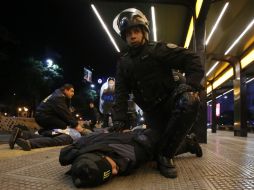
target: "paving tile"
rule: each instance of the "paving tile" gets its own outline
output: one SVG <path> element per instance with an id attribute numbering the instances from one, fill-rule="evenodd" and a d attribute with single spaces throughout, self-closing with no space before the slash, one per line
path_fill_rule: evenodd
<path id="1" fill-rule="evenodd" d="M 201 144 L 203 151 L 203 157 L 199 158 L 192 154 L 188 153 L 180 155 L 175 158 L 175 162 L 179 176 L 175 179 L 168 179 L 160 175 L 157 169 L 155 162 L 150 162 L 144 165 L 131 175 L 127 176 L 115 177 L 109 182 L 99 187 L 91 189 L 106 190 L 120 189 L 123 190 L 183 190 L 239 190 L 254 189 L 254 134 L 248 134 L 248 138 L 234 137 L 233 132 L 219 131 L 213 134 L 208 130 L 208 144 Z M 65 175 L 70 166 L 64 167 L 60 166 L 58 159 L 60 147 L 37 149 L 28 152 L 19 150 L 16 146 L 14 150 L 10 150 L 6 144 L 0 146 L 0 190 L 7 190 L 33 189 L 62 190 L 76 189 L 73 184 L 70 176 Z"/>

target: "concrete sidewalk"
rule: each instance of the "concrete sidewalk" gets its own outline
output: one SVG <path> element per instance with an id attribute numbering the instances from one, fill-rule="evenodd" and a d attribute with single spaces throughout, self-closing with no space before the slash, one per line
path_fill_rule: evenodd
<path id="1" fill-rule="evenodd" d="M 168 189 L 187 190 L 205 190 L 230 189 L 234 190 L 245 189 L 254 189 L 254 135 L 250 133 L 248 138 L 238 137 L 234 137 L 233 132 L 219 131 L 215 134 L 208 132 L 208 144 L 202 145 L 204 155 L 202 158 L 198 158 L 194 155 L 187 153 L 177 157 L 175 161 L 178 171 L 178 178 L 174 179 L 167 179 L 161 176 L 157 170 L 154 163 L 149 163 L 143 166 L 130 176 L 122 177 L 116 177 L 108 183 L 102 186 L 93 189 L 98 189 L 113 190 L 117 189 L 126 190 L 164 190 Z M 14 150 L 10 150 L 6 143 L 0 146 L 0 190 L 41 189 L 59 190 L 68 189 L 76 189 L 72 183 L 71 178 L 64 173 L 70 168 L 60 166 L 58 159 L 60 147 L 37 149 L 28 152 L 21 150 L 16 146 Z"/>

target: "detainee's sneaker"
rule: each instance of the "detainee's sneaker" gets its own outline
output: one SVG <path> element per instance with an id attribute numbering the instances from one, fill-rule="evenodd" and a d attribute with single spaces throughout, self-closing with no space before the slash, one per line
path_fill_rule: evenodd
<path id="1" fill-rule="evenodd" d="M 19 138 L 16 140 L 16 144 L 22 148 L 22 149 L 26 151 L 30 151 L 31 149 L 31 145 L 29 141 L 30 140 L 21 139 L 23 138 Z"/>
<path id="2" fill-rule="evenodd" d="M 16 126 L 13 130 L 9 139 L 9 145 L 10 149 L 13 149 L 17 139 L 18 138 L 21 136 L 21 129 L 17 127 Z"/>

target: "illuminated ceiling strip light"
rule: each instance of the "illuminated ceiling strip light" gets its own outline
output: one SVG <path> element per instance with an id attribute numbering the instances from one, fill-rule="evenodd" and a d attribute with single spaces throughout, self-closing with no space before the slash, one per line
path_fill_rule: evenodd
<path id="1" fill-rule="evenodd" d="M 249 83 L 254 80 L 254 77 L 252 78 L 245 82 L 248 83 Z"/>
<path id="2" fill-rule="evenodd" d="M 100 15 L 96 8 L 92 3 L 91 6 L 93 10 L 100 22 L 106 32 L 110 39 L 117 51 L 118 52 L 120 52 L 120 50 L 117 45 L 114 39 L 108 29 L 106 25 Z"/>
<path id="3" fill-rule="evenodd" d="M 227 8 L 228 8 L 229 2 L 227 2 L 224 6 L 220 14 L 213 27 L 206 41 L 206 44 L 207 46 L 213 34 L 222 18 L 222 17 L 224 14 Z"/>
<path id="4" fill-rule="evenodd" d="M 195 8 L 196 14 L 196 18 L 198 18 L 200 12 L 203 2 L 203 0 L 197 0 Z"/>
<path id="5" fill-rule="evenodd" d="M 217 61 L 210 69 L 206 74 L 207 77 L 214 69 L 219 63 L 219 61 Z"/>
<path id="6" fill-rule="evenodd" d="M 232 89 L 229 90 L 222 94 L 225 95 L 231 92 L 232 91 L 234 90 Z"/>
<path id="7" fill-rule="evenodd" d="M 221 95 L 220 95 L 215 98 L 217 99 L 221 97 L 223 96 Z"/>
<path id="8" fill-rule="evenodd" d="M 154 41 L 157 41 L 157 30 L 156 23 L 155 14 L 155 10 L 154 6 L 151 6 L 152 21 L 153 25 L 153 33 Z"/>
<path id="9" fill-rule="evenodd" d="M 194 26 L 193 27 L 194 21 L 193 23 L 193 18 L 192 16 L 188 30 L 187 36 L 185 42 L 184 47 L 187 48 L 188 48 L 192 37 Z M 196 17 L 197 18 L 198 18 L 203 2 L 203 0 L 197 0 L 195 7 Z"/>
<path id="10" fill-rule="evenodd" d="M 248 31 L 253 25 L 254 23 L 254 18 L 251 22 L 245 29 L 241 34 L 234 42 L 224 54 L 225 55 L 227 55 L 233 48 L 240 40 Z M 217 65 L 212 67 L 208 72 L 209 72 L 209 74 L 213 71 L 218 64 Z M 205 75 L 208 76 L 208 74 Z"/>
<path id="11" fill-rule="evenodd" d="M 216 80 L 215 81 L 213 84 L 213 89 L 217 88 L 219 86 L 231 77 L 233 76 L 233 68 L 231 68 L 227 70 L 221 77 Z"/>
<path id="12" fill-rule="evenodd" d="M 233 48 L 240 40 L 249 30 L 253 25 L 254 23 L 254 18 L 250 23 L 241 34 L 234 42 L 224 54 L 225 55 L 227 55 Z"/>
<path id="13" fill-rule="evenodd" d="M 190 43 L 193 32 L 193 18 L 192 16 L 188 31 L 186 39 L 184 46 L 184 48 L 188 48 Z"/>
<path id="14" fill-rule="evenodd" d="M 254 61 L 254 49 L 248 53 L 242 60 L 241 58 L 241 67 L 242 69 L 246 67 L 248 65 Z"/>

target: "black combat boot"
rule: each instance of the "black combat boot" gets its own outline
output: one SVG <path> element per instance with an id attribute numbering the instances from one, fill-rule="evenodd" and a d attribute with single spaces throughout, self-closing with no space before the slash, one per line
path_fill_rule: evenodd
<path id="1" fill-rule="evenodd" d="M 170 159 L 164 156 L 160 156 L 162 155 L 158 156 L 157 161 L 157 166 L 161 174 L 162 175 L 167 178 L 176 178 L 177 176 L 177 171 L 175 166 L 173 162 L 173 159 Z"/>

